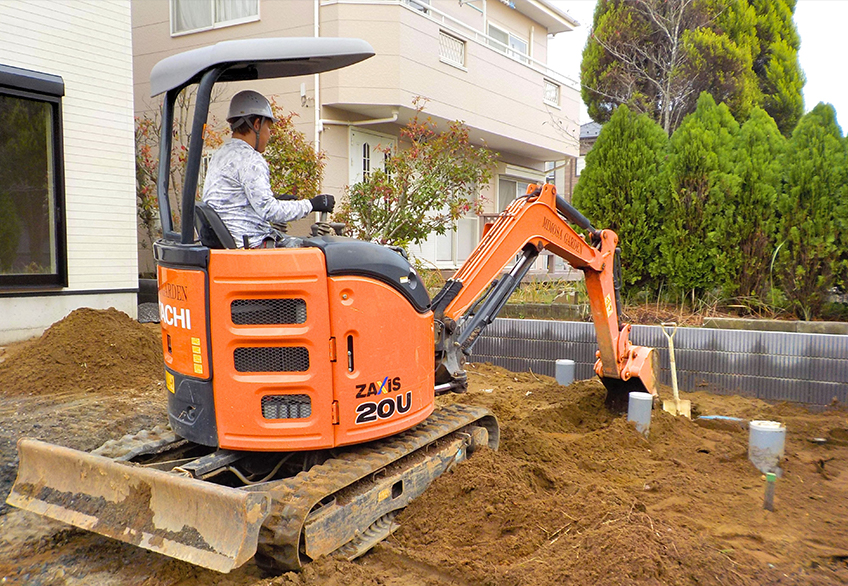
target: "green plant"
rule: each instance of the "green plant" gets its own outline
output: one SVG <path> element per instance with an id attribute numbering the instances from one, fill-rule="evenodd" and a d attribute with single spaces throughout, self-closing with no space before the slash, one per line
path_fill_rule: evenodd
<path id="1" fill-rule="evenodd" d="M 272 100 L 272 110 L 278 121 L 272 128 L 271 136 L 264 154 L 270 169 L 271 189 L 278 194 L 291 194 L 300 199 L 306 199 L 319 195 L 322 182 L 324 167 L 326 163 L 326 152 L 316 151 L 312 143 L 308 141 L 305 135 L 296 129 L 293 120 L 298 114 L 292 112 L 287 114 Z"/>
<path id="2" fill-rule="evenodd" d="M 783 167 L 782 157 L 786 147 L 786 141 L 775 122 L 766 111 L 757 107 L 753 109 L 750 117 L 741 127 L 735 147 L 735 174 L 740 178 L 739 189 L 729 193 L 725 206 L 732 211 L 721 233 L 723 254 L 722 259 L 728 274 L 723 284 L 725 296 L 758 297 L 764 299 L 768 288 L 769 267 L 777 228 L 777 199 L 781 186 Z"/>
<path id="3" fill-rule="evenodd" d="M 798 60 L 799 38 L 793 22 L 794 0 L 599 0 L 594 15 L 591 33 L 584 50 L 581 66 L 582 96 L 594 121 L 608 121 L 616 107 L 623 104 L 656 120 L 669 135 L 675 130 L 685 115 L 693 111 L 699 94 L 705 91 L 726 104 L 738 119 L 747 118 L 750 107 L 760 105 L 775 118 L 781 131 L 788 136 L 803 111 L 802 91 L 804 79 Z"/>
<path id="4" fill-rule="evenodd" d="M 696 111 L 687 117 L 671 138 L 667 168 L 671 188 L 661 192 L 661 212 L 663 223 L 659 238 L 660 256 L 652 268 L 653 274 L 664 278 L 674 294 L 686 293 L 694 305 L 696 297 L 722 288 L 727 282 L 735 277 L 724 259 L 729 247 L 725 238 L 735 211 L 733 207 L 740 185 L 739 177 L 735 174 L 734 149 L 739 127 L 724 104 L 717 105 L 709 94 L 704 93 L 700 97 Z"/>
<path id="5" fill-rule="evenodd" d="M 848 207 L 844 204 L 848 193 L 848 154 L 832 105 L 820 103 L 800 120 L 789 142 L 784 164 L 785 174 L 785 187 L 778 200 L 778 209 L 781 216 L 778 230 L 781 247 L 776 259 L 775 270 L 781 287 L 797 316 L 806 320 L 820 314 L 831 288 L 838 284 L 843 265 L 845 235 L 840 233 L 839 226 L 847 225 Z"/>
<path id="6" fill-rule="evenodd" d="M 142 245 L 152 242 L 160 235 L 158 199 L 156 185 L 158 174 L 159 139 L 161 128 L 161 107 L 135 118 L 135 147 L 137 216 L 147 238 Z M 169 171 L 169 195 L 174 222 L 178 226 L 180 218 L 182 191 L 185 177 L 185 168 L 190 140 L 196 88 L 187 88 L 180 93 L 175 101 L 172 134 L 171 165 Z M 217 123 L 214 118 L 205 128 L 203 146 L 205 154 L 221 146 L 226 132 L 216 129 Z M 202 188 L 200 182 L 197 187 Z"/>
<path id="7" fill-rule="evenodd" d="M 387 149 L 386 171 L 373 171 L 360 182 L 349 187 L 334 219 L 346 223 L 356 238 L 405 247 L 422 242 L 433 233 L 441 235 L 454 227 L 457 220 L 470 212 L 480 212 L 478 188 L 490 181 L 496 158 L 487 148 L 472 145 L 468 128 L 460 121 L 451 122 L 445 131 L 438 131 L 435 122 L 429 118 L 421 120 L 424 107 L 423 100 L 415 98 L 416 114 L 400 131 L 401 138 L 406 144 L 404 149 Z"/>
<path id="8" fill-rule="evenodd" d="M 651 279 L 649 267 L 657 252 L 657 236 L 660 226 L 659 202 L 662 190 L 667 189 L 664 166 L 664 161 L 668 140 L 663 130 L 647 116 L 634 113 L 626 106 L 622 105 L 603 128 L 595 144 L 586 157 L 586 166 L 574 191 L 573 204 L 592 221 L 595 227 L 612 229 L 618 234 L 622 255 L 622 277 L 625 284 L 646 285 Z"/>

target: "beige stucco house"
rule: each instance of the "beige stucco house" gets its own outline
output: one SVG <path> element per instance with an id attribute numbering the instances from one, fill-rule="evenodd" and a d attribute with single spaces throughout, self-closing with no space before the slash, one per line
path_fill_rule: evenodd
<path id="1" fill-rule="evenodd" d="M 231 95 L 248 87 L 275 97 L 278 104 L 297 114 L 297 127 L 329 154 L 322 190 L 339 195 L 382 160 L 378 147 L 398 144 L 399 129 L 415 114 L 413 99 L 419 96 L 427 99 L 426 113 L 440 124 L 461 119 L 471 130 L 471 137 L 497 151 L 500 162 L 493 183 L 481 189 L 485 214 L 462 219 L 454 232 L 430 239 L 412 252 L 442 269 L 457 267 L 478 242 L 485 221 L 503 208 L 530 183 L 558 176 L 562 184 L 572 160 L 578 156 L 579 86 L 547 67 L 548 36 L 571 31 L 578 23 L 545 0 L 284 0 L 132 0 L 135 113 L 153 112 L 160 103 L 149 96 L 149 74 L 155 63 L 168 55 L 234 38 L 285 36 L 360 37 L 376 49 L 376 56 L 350 68 L 303 78 L 231 85 L 216 97 L 219 120 Z"/>

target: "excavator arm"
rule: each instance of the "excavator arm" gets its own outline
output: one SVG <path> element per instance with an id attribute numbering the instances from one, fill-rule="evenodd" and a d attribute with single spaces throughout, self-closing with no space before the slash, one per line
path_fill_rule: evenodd
<path id="1" fill-rule="evenodd" d="M 599 348 L 594 369 L 608 389 L 608 405 L 619 410 L 626 406 L 628 391 L 641 391 L 657 395 L 655 354 L 652 348 L 633 346 L 629 340 L 630 324 L 620 324 L 620 255 L 617 236 L 612 230 L 596 230 L 586 218 L 557 194 L 554 186 L 547 184 L 543 186 L 529 185 L 527 194 L 516 199 L 485 232 L 482 240 L 462 266 L 432 301 L 436 324 L 436 379 L 438 391 L 461 390 L 465 387 L 464 364 L 480 333 L 492 322 L 542 250 L 546 249 L 561 257 L 575 268 L 583 270 Z M 510 272 L 498 278 L 504 268 L 519 252 L 521 256 Z M 589 231 L 589 242 L 572 228 L 571 223 Z"/>

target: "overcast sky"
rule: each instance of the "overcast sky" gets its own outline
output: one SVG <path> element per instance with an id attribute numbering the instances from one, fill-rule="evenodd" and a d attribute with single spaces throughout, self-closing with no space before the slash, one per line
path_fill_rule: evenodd
<path id="1" fill-rule="evenodd" d="M 848 59 L 848 33 L 844 30 L 848 19 L 848 0 L 798 0 L 794 19 L 801 38 L 800 62 L 807 79 L 804 89 L 805 111 L 809 111 L 820 101 L 831 103 L 835 108 L 844 133 L 848 124 L 848 75 L 845 64 Z M 579 80 L 579 71 L 582 52 L 591 23 L 596 0 L 550 0 L 557 6 L 574 17 L 581 23 L 581 27 L 572 32 L 559 34 L 551 40 L 549 62 L 554 69 L 571 78 Z M 581 123 L 588 122 L 585 106 L 581 107 Z"/>

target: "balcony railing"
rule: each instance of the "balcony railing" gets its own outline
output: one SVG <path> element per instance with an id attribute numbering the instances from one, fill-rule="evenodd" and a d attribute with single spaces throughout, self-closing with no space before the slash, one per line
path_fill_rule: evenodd
<path id="1" fill-rule="evenodd" d="M 575 90 L 580 91 L 580 83 L 552 69 L 548 65 L 525 54 L 520 54 L 513 48 L 500 41 L 432 6 L 425 0 L 324 0 L 320 6 L 327 6 L 335 4 L 364 5 L 400 5 L 422 17 L 437 23 L 446 31 L 468 42 L 472 42 L 503 55 L 543 75 L 552 81 Z"/>

